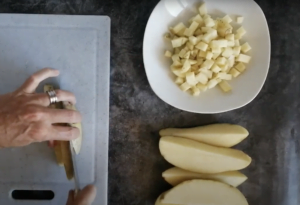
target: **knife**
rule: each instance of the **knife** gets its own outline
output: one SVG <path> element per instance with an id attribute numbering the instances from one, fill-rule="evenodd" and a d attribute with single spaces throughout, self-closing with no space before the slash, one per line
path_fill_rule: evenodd
<path id="1" fill-rule="evenodd" d="M 74 147 L 72 144 L 72 141 L 70 141 L 70 150 L 72 158 L 73 169 L 74 173 L 75 191 L 75 197 L 78 192 L 79 190 L 80 192 L 80 185 L 78 173 L 76 161 L 76 155 Z"/>

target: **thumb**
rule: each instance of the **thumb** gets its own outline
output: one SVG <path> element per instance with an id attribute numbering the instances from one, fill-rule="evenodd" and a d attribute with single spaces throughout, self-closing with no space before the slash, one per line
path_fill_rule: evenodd
<path id="1" fill-rule="evenodd" d="M 97 191 L 95 186 L 93 185 L 89 185 L 84 188 L 84 189 L 79 192 L 75 198 L 74 203 L 76 205 L 90 205 L 94 202 L 96 195 Z"/>

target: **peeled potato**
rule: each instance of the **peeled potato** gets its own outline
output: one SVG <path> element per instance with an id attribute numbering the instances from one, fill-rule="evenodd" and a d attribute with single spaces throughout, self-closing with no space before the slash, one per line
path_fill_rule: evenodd
<path id="1" fill-rule="evenodd" d="M 163 178 L 170 184 L 174 186 L 175 186 L 185 181 L 191 180 L 194 179 L 207 179 L 219 181 L 235 187 L 239 186 L 241 184 L 248 179 L 245 175 L 238 171 L 233 171 L 225 172 L 214 174 L 204 174 L 192 172 L 175 167 L 169 169 L 162 173 Z"/>
<path id="2" fill-rule="evenodd" d="M 182 137 L 195 140 L 201 142 L 212 145 L 223 147 L 231 147 L 237 144 L 243 140 L 249 135 L 248 131 L 244 128 L 238 125 L 224 124 L 213 124 L 211 125 L 203 126 L 192 128 L 180 129 L 174 128 L 170 128 L 162 130 L 158 133 L 162 136 L 173 136 Z"/>
<path id="3" fill-rule="evenodd" d="M 180 168 L 194 172 L 205 173 L 217 173 L 229 171 L 239 170 L 244 168 L 248 166 L 251 162 L 251 158 L 243 152 L 238 150 L 227 148 L 217 147 L 198 142 L 193 140 L 182 138 L 176 137 L 166 136 L 161 138 L 159 144 L 159 148 L 162 155 L 168 162 Z"/>
<path id="4" fill-rule="evenodd" d="M 192 205 L 249 205 L 246 199 L 241 192 L 237 189 L 229 185 L 220 182 L 208 180 L 190 180 L 192 181 L 187 181 L 180 184 L 169 191 L 163 196 L 161 200 L 162 204 L 171 204 Z"/>

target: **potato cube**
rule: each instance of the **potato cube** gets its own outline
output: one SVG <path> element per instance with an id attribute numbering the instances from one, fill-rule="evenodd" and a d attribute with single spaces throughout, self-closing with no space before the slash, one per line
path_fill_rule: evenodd
<path id="1" fill-rule="evenodd" d="M 177 35 L 181 37 L 184 37 L 185 36 L 184 33 L 188 28 L 185 28 L 183 29 L 176 34 Z"/>
<path id="2" fill-rule="evenodd" d="M 232 20 L 229 15 L 227 15 L 222 18 L 223 22 L 230 23 L 232 22 Z"/>
<path id="3" fill-rule="evenodd" d="M 238 33 L 236 35 L 235 33 L 235 38 L 236 40 L 240 40 L 242 37 L 242 35 Z"/>
<path id="4" fill-rule="evenodd" d="M 180 89 L 185 92 L 186 91 L 190 89 L 192 87 L 186 82 L 180 85 Z"/>
<path id="5" fill-rule="evenodd" d="M 183 73 L 182 73 L 181 69 L 173 66 L 171 66 L 171 70 L 176 76 L 180 77 L 185 78 L 185 74 Z"/>
<path id="6" fill-rule="evenodd" d="M 196 87 L 194 87 L 193 86 L 192 91 L 193 96 L 199 96 L 200 94 L 200 89 Z"/>
<path id="7" fill-rule="evenodd" d="M 195 31 L 194 35 L 197 36 L 202 34 L 202 32 L 200 28 L 199 28 Z"/>
<path id="8" fill-rule="evenodd" d="M 227 72 L 229 69 L 228 63 L 227 62 L 223 65 L 219 65 L 219 66 L 223 72 Z"/>
<path id="9" fill-rule="evenodd" d="M 207 14 L 207 8 L 205 3 L 203 3 L 199 8 L 199 12 L 201 16 L 203 16 Z"/>
<path id="10" fill-rule="evenodd" d="M 237 17 L 237 22 L 238 24 L 242 24 L 244 20 L 244 17 Z"/>
<path id="11" fill-rule="evenodd" d="M 223 80 L 223 82 L 222 80 L 219 84 L 219 86 L 224 92 L 228 92 L 232 90 L 232 89 L 229 83 L 228 82 Z"/>
<path id="12" fill-rule="evenodd" d="M 234 41 L 235 39 L 234 38 L 234 34 L 227 34 L 225 37 L 226 40 L 230 41 Z"/>
<path id="13" fill-rule="evenodd" d="M 198 43 L 195 47 L 201 50 L 202 51 L 206 51 L 208 47 L 208 44 L 204 43 L 205 42 L 202 42 Z"/>
<path id="14" fill-rule="evenodd" d="M 198 25 L 203 25 L 203 21 L 204 22 L 201 16 L 199 14 L 195 16 L 188 21 L 191 23 L 194 21 L 198 23 L 200 24 Z"/>
<path id="15" fill-rule="evenodd" d="M 206 18 L 204 21 L 206 27 L 211 27 L 215 26 L 215 23 L 213 19 L 211 18 Z"/>
<path id="16" fill-rule="evenodd" d="M 172 43 L 173 48 L 180 47 L 186 43 L 188 39 L 184 37 L 180 37 L 180 38 L 175 39 L 171 41 Z"/>
<path id="17" fill-rule="evenodd" d="M 212 78 L 213 72 L 205 68 L 201 68 L 199 71 L 201 72 L 199 73 L 202 73 L 206 75 L 209 79 Z"/>
<path id="18" fill-rule="evenodd" d="M 180 84 L 184 83 L 184 78 L 178 77 L 177 77 L 175 81 L 176 84 Z"/>
<path id="19" fill-rule="evenodd" d="M 189 41 L 192 45 L 196 45 L 198 41 L 198 39 L 196 37 L 192 36 L 189 37 Z"/>
<path id="20" fill-rule="evenodd" d="M 207 27 L 201 27 L 201 31 L 204 33 L 206 33 L 213 28 Z"/>
<path id="21" fill-rule="evenodd" d="M 237 77 L 241 74 L 236 68 L 232 68 L 229 72 L 229 74 L 230 74 L 234 77 L 236 78 Z"/>
<path id="22" fill-rule="evenodd" d="M 214 53 L 212 59 L 215 60 L 220 56 L 221 52 L 219 53 Z"/>
<path id="23" fill-rule="evenodd" d="M 188 41 L 186 44 L 186 46 L 190 51 L 194 50 L 194 45 L 192 44 Z"/>
<path id="24" fill-rule="evenodd" d="M 215 62 L 212 60 L 205 60 L 205 61 L 201 66 L 201 68 L 210 69 L 213 65 Z"/>
<path id="25" fill-rule="evenodd" d="M 250 43 L 245 42 L 247 43 L 244 43 L 241 47 L 242 52 L 245 53 L 246 53 L 252 49 L 250 45 L 248 44 Z"/>
<path id="26" fill-rule="evenodd" d="M 203 92 L 207 91 L 208 87 L 205 85 L 201 83 L 198 83 L 196 86 L 199 90 Z"/>
<path id="27" fill-rule="evenodd" d="M 199 55 L 199 57 L 206 58 L 207 53 L 204 51 L 200 50 Z"/>
<path id="28" fill-rule="evenodd" d="M 182 51 L 178 48 L 175 48 L 174 50 L 174 54 L 179 54 L 180 51 Z"/>
<path id="29" fill-rule="evenodd" d="M 198 82 L 195 77 L 195 73 L 193 72 L 190 72 L 186 73 L 186 81 L 189 85 L 194 86 L 198 83 Z"/>
<path id="30" fill-rule="evenodd" d="M 200 73 L 196 75 L 196 79 L 197 79 L 199 83 L 200 81 L 200 83 L 205 85 L 208 81 L 208 77 L 204 74 L 200 72 Z"/>
<path id="31" fill-rule="evenodd" d="M 238 63 L 235 67 L 238 71 L 242 73 L 243 72 L 245 71 L 246 67 L 243 63 Z"/>
<path id="32" fill-rule="evenodd" d="M 171 58 L 172 56 L 172 54 L 168 49 L 165 53 L 165 57 Z"/>
<path id="33" fill-rule="evenodd" d="M 176 34 L 180 32 L 182 30 L 186 28 L 186 27 L 182 22 L 176 25 L 176 26 L 172 28 L 172 31 Z"/>
<path id="34" fill-rule="evenodd" d="M 172 57 L 173 62 L 178 61 L 180 61 L 180 59 L 178 54 L 174 54 Z"/>
<path id="35" fill-rule="evenodd" d="M 233 51 L 231 47 L 227 47 L 226 49 L 225 47 L 224 53 L 223 51 L 222 56 L 228 58 L 232 55 L 233 55 Z"/>
<path id="36" fill-rule="evenodd" d="M 219 82 L 217 79 L 211 79 L 207 84 L 208 89 L 211 89 L 215 87 Z"/>
<path id="37" fill-rule="evenodd" d="M 244 36 L 246 34 L 246 30 L 242 27 L 241 27 L 235 32 L 241 36 Z"/>
<path id="38" fill-rule="evenodd" d="M 235 40 L 235 45 L 233 46 L 240 46 L 240 44 L 239 40 Z"/>
<path id="39" fill-rule="evenodd" d="M 251 57 L 247 55 L 241 54 L 237 57 L 236 61 L 245 63 L 249 63 L 251 59 Z"/>
<path id="40" fill-rule="evenodd" d="M 172 65 L 174 67 L 181 68 L 183 66 L 181 62 L 179 61 L 174 61 Z"/>
<path id="41" fill-rule="evenodd" d="M 194 21 L 193 21 L 189 28 L 186 30 L 185 29 L 184 35 L 189 36 L 190 36 L 194 35 L 195 31 L 196 31 L 199 25 L 199 23 L 198 23 Z"/>
<path id="42" fill-rule="evenodd" d="M 221 53 L 222 51 L 220 47 L 212 47 L 212 53 L 215 53 L 213 54 L 217 53 Z"/>
<path id="43" fill-rule="evenodd" d="M 239 56 L 241 50 L 241 46 L 236 46 L 238 47 L 234 47 L 233 50 L 233 54 L 235 57 Z"/>
<path id="44" fill-rule="evenodd" d="M 217 74 L 217 78 L 224 80 L 231 80 L 232 79 L 232 75 L 230 74 L 228 74 L 224 72 L 221 72 Z"/>
<path id="45" fill-rule="evenodd" d="M 216 64 L 214 64 L 211 69 L 214 73 L 219 73 L 221 70 L 221 68 Z"/>
<path id="46" fill-rule="evenodd" d="M 225 65 L 226 61 L 226 58 L 222 57 L 218 57 L 220 58 L 217 58 L 216 63 L 219 65 Z"/>
<path id="47" fill-rule="evenodd" d="M 191 65 L 193 65 L 197 64 L 198 61 L 196 60 L 192 60 L 190 59 L 189 61 Z"/>
<path id="48" fill-rule="evenodd" d="M 185 61 L 181 70 L 182 73 L 185 73 L 189 71 L 191 67 L 190 61 L 189 60 L 185 60 Z"/>
<path id="49" fill-rule="evenodd" d="M 183 57 L 185 59 L 189 59 L 190 57 L 190 53 L 192 52 L 188 51 Z"/>
<path id="50" fill-rule="evenodd" d="M 197 38 L 197 43 L 201 41 L 203 37 L 203 35 L 199 35 L 195 38 Z"/>
<path id="51" fill-rule="evenodd" d="M 207 60 L 211 60 L 213 56 L 213 53 L 211 52 L 207 52 L 206 58 Z"/>
<path id="52" fill-rule="evenodd" d="M 227 61 L 228 67 L 229 69 L 233 67 L 235 63 L 235 57 L 234 56 L 230 56 Z"/>
<path id="53" fill-rule="evenodd" d="M 212 47 L 218 47 L 222 48 L 223 47 L 227 47 L 228 45 L 228 41 L 226 40 L 213 40 L 211 44 Z"/>
<path id="54" fill-rule="evenodd" d="M 202 40 L 204 42 L 208 44 L 212 39 L 211 38 L 211 34 L 209 33 L 207 33 L 203 35 Z"/>
<path id="55" fill-rule="evenodd" d="M 188 48 L 185 48 L 181 50 L 178 55 L 179 55 L 180 58 L 184 58 L 185 54 L 188 52 Z"/>

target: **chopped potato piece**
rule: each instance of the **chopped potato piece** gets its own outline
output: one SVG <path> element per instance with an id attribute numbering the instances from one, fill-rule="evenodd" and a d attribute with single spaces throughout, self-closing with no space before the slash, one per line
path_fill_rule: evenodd
<path id="1" fill-rule="evenodd" d="M 205 42 L 202 42 L 198 43 L 195 47 L 201 50 L 202 51 L 206 51 L 208 47 L 208 44 L 204 43 Z"/>
<path id="2" fill-rule="evenodd" d="M 175 39 L 171 41 L 172 43 L 173 48 L 180 47 L 186 43 L 188 39 L 184 37 L 180 37 L 180 38 Z"/>
<path id="3" fill-rule="evenodd" d="M 212 59 L 216 60 L 219 56 L 220 56 L 221 52 L 219 53 L 214 53 Z"/>
<path id="4" fill-rule="evenodd" d="M 207 91 L 208 87 L 206 85 L 199 83 L 195 86 L 199 89 L 199 90 L 203 92 Z"/>
<path id="5" fill-rule="evenodd" d="M 189 42 L 193 45 L 195 46 L 196 45 L 198 41 L 197 37 L 191 36 L 189 38 Z"/>
<path id="6" fill-rule="evenodd" d="M 215 63 L 211 69 L 214 73 L 219 73 L 221 70 L 221 68 L 216 64 Z"/>
<path id="7" fill-rule="evenodd" d="M 172 65 L 172 66 L 177 67 L 179 68 L 183 66 L 181 62 L 179 61 L 174 61 Z"/>
<path id="8" fill-rule="evenodd" d="M 239 56 L 241 50 L 241 46 L 237 46 L 233 48 L 233 54 L 235 57 Z"/>
<path id="9" fill-rule="evenodd" d="M 235 39 L 240 40 L 242 37 L 243 36 L 239 33 L 237 34 L 235 34 Z"/>
<path id="10" fill-rule="evenodd" d="M 220 54 L 222 51 L 220 47 L 212 47 L 212 53 L 215 53 L 213 54 L 218 53 Z"/>
<path id="11" fill-rule="evenodd" d="M 229 58 L 233 53 L 232 48 L 230 47 L 226 47 L 228 48 L 225 48 L 224 52 L 222 54 L 223 57 Z"/>
<path id="12" fill-rule="evenodd" d="M 228 41 L 224 39 L 225 40 L 213 40 L 211 44 L 213 48 L 214 47 L 221 47 L 219 48 L 225 47 L 225 49 L 228 45 Z"/>
<path id="13" fill-rule="evenodd" d="M 207 52 L 206 58 L 207 60 L 211 60 L 213 56 L 213 53 L 211 52 Z"/>
<path id="14" fill-rule="evenodd" d="M 232 68 L 229 73 L 230 74 L 234 77 L 236 78 L 237 77 L 241 74 L 236 68 Z"/>
<path id="15" fill-rule="evenodd" d="M 179 54 L 180 50 L 179 48 L 175 48 L 174 50 L 174 54 Z"/>
<path id="16" fill-rule="evenodd" d="M 207 14 L 207 8 L 205 3 L 204 3 L 199 7 L 199 11 L 200 15 L 204 16 L 205 15 Z"/>
<path id="17" fill-rule="evenodd" d="M 199 96 L 200 94 L 200 89 L 196 87 L 193 87 L 192 90 L 193 96 Z"/>
<path id="18" fill-rule="evenodd" d="M 229 69 L 233 67 L 235 63 L 235 59 L 234 56 L 230 56 L 227 61 L 228 67 Z"/>
<path id="19" fill-rule="evenodd" d="M 219 84 L 219 86 L 224 92 L 228 92 L 232 90 L 232 89 L 229 83 L 228 82 L 223 80 L 223 82 L 222 80 Z"/>
<path id="20" fill-rule="evenodd" d="M 184 34 L 184 35 L 190 37 L 188 36 L 193 36 L 199 25 L 200 24 L 194 21 L 193 23 L 192 21 L 192 23 L 188 29 L 185 29 Z"/>
<path id="21" fill-rule="evenodd" d="M 198 83 L 195 77 L 195 76 L 194 72 L 189 72 L 187 73 L 186 74 L 186 81 L 189 85 L 194 86 Z"/>
<path id="22" fill-rule="evenodd" d="M 175 81 L 176 84 L 183 84 L 184 83 L 184 79 L 180 77 L 177 77 Z"/>
<path id="23" fill-rule="evenodd" d="M 231 74 L 223 73 L 225 72 L 221 72 L 217 74 L 217 78 L 224 80 L 231 80 L 232 79 L 232 75 Z"/>
<path id="24" fill-rule="evenodd" d="M 240 46 L 240 43 L 238 39 L 236 40 L 235 41 L 235 45 L 233 46 L 237 46 L 235 47 Z"/>
<path id="25" fill-rule="evenodd" d="M 200 57 L 205 58 L 206 58 L 207 52 L 200 50 L 199 55 Z"/>
<path id="26" fill-rule="evenodd" d="M 205 74 L 209 79 L 212 78 L 213 72 L 205 68 L 201 68 L 200 71 L 200 73 Z"/>
<path id="27" fill-rule="evenodd" d="M 242 27 L 241 27 L 235 32 L 238 34 L 242 36 L 246 34 L 246 30 Z"/>
<path id="28" fill-rule="evenodd" d="M 230 41 L 234 41 L 235 39 L 234 38 L 234 34 L 227 34 L 225 37 L 226 40 Z"/>
<path id="29" fill-rule="evenodd" d="M 188 52 L 188 48 L 185 48 L 181 50 L 178 55 L 179 55 L 179 57 L 183 58 L 186 53 Z"/>
<path id="30" fill-rule="evenodd" d="M 207 83 L 208 89 L 211 89 L 215 87 L 219 82 L 217 79 L 212 79 Z"/>
<path id="31" fill-rule="evenodd" d="M 202 17 L 198 14 L 198 15 L 195 16 L 188 21 L 191 23 L 194 21 L 198 23 L 200 24 L 198 25 L 203 25 L 203 21 L 204 22 Z"/>
<path id="32" fill-rule="evenodd" d="M 242 24 L 244 20 L 244 17 L 237 17 L 237 22 L 238 24 Z"/>
<path id="33" fill-rule="evenodd" d="M 251 59 L 251 57 L 247 55 L 241 54 L 237 57 L 237 59 L 236 60 L 240 62 L 247 63 L 249 63 Z"/>
<path id="34" fill-rule="evenodd" d="M 232 22 L 232 20 L 229 15 L 226 15 L 226 16 L 222 18 L 223 22 L 230 23 Z"/>
<path id="35" fill-rule="evenodd" d="M 171 52 L 167 50 L 165 53 L 165 57 L 171 58 L 172 57 L 172 53 Z"/>
<path id="36" fill-rule="evenodd" d="M 188 71 L 191 67 L 190 61 L 189 60 L 185 60 L 185 61 L 182 68 L 182 73 L 184 73 L 188 72 Z"/>
<path id="37" fill-rule="evenodd" d="M 208 77 L 204 74 L 200 72 L 200 73 L 196 75 L 196 79 L 197 79 L 199 83 L 200 81 L 200 83 L 205 85 L 208 81 Z"/>
<path id="38" fill-rule="evenodd" d="M 185 92 L 186 91 L 190 89 L 192 87 L 186 82 L 180 85 L 180 89 Z"/>
<path id="39" fill-rule="evenodd" d="M 205 62 L 201 65 L 201 69 L 202 68 L 210 69 L 213 65 L 215 62 L 212 60 L 205 60 Z"/>
<path id="40" fill-rule="evenodd" d="M 185 26 L 182 22 L 176 25 L 176 26 L 172 28 L 172 31 L 176 34 L 177 34 L 181 31 L 187 27 Z"/>
<path id="41" fill-rule="evenodd" d="M 222 57 L 218 57 L 220 58 L 217 58 L 216 63 L 219 65 L 225 65 L 226 61 L 226 58 Z"/>
<path id="42" fill-rule="evenodd" d="M 171 71 L 178 77 L 185 78 L 185 73 L 182 73 L 181 69 L 179 69 L 175 67 L 172 67 L 171 65 Z"/>
<path id="43" fill-rule="evenodd" d="M 235 67 L 240 73 L 241 71 L 241 73 L 245 71 L 246 67 L 244 64 L 245 63 L 238 63 Z"/>
<path id="44" fill-rule="evenodd" d="M 204 21 L 206 27 L 211 27 L 215 26 L 215 21 L 211 18 L 206 18 Z"/>
<path id="45" fill-rule="evenodd" d="M 190 57 L 191 52 L 189 51 L 182 57 L 185 59 L 189 59 Z"/>
<path id="46" fill-rule="evenodd" d="M 197 64 L 197 60 L 190 60 L 192 59 L 189 60 L 191 65 Z"/>
<path id="47" fill-rule="evenodd" d="M 242 52 L 245 53 L 246 53 L 252 49 L 250 45 L 248 44 L 250 43 L 245 42 L 247 43 L 244 43 L 241 47 Z"/>
<path id="48" fill-rule="evenodd" d="M 176 61 L 180 61 L 179 56 L 178 54 L 174 54 L 172 57 L 173 62 Z"/>

